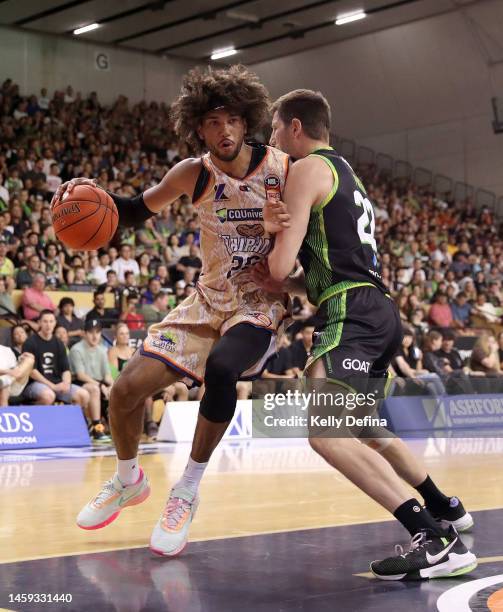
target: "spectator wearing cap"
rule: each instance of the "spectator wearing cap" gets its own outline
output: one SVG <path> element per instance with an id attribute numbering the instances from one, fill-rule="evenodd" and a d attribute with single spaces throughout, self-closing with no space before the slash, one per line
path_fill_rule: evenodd
<path id="1" fill-rule="evenodd" d="M 168 293 L 160 291 L 154 296 L 153 302 L 150 304 L 146 304 L 141 307 L 141 313 L 143 316 L 146 324 L 149 325 L 162 321 L 169 311 L 168 302 Z"/>
<path id="2" fill-rule="evenodd" d="M 53 312 L 57 309 L 48 294 L 44 291 L 45 287 L 45 274 L 38 272 L 33 275 L 33 279 L 30 287 L 25 288 L 22 297 L 22 306 L 24 318 L 31 321 L 38 319 L 42 311 L 48 310 Z"/>
<path id="3" fill-rule="evenodd" d="M 115 309 L 105 308 L 105 292 L 98 290 L 94 292 L 93 297 L 94 308 L 86 314 L 86 321 L 97 319 L 102 327 L 110 327 L 118 321 L 119 317 L 119 312 Z"/>
<path id="4" fill-rule="evenodd" d="M 64 297 L 60 301 L 58 306 L 59 314 L 57 318 L 57 326 L 63 326 L 67 330 L 70 341 L 70 346 L 72 346 L 83 337 L 84 321 L 75 315 L 74 311 L 75 307 L 75 304 L 72 298 L 68 297 Z"/>
<path id="5" fill-rule="evenodd" d="M 429 313 L 429 320 L 432 326 L 447 328 L 452 326 L 453 318 L 452 312 L 448 302 L 447 293 L 438 290 L 434 298 L 434 302 L 430 308 Z"/>
<path id="6" fill-rule="evenodd" d="M 99 319 L 89 319 L 85 322 L 83 338 L 70 349 L 69 356 L 71 371 L 77 384 L 81 385 L 90 395 L 89 410 L 91 421 L 90 433 L 94 440 L 102 442 L 110 440 L 109 436 L 105 436 L 103 427 L 101 423 L 102 409 L 102 398 L 108 401 L 113 380 L 111 374 L 106 350 L 101 344 L 101 335 L 102 327 Z"/>

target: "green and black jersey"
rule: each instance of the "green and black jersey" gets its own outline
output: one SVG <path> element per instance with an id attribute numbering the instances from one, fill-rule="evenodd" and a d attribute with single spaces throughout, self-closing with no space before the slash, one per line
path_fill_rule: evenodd
<path id="1" fill-rule="evenodd" d="M 319 157 L 329 166 L 333 173 L 334 183 L 331 191 L 322 202 L 312 207 L 307 232 L 300 250 L 300 259 L 305 272 L 307 292 L 310 302 L 318 306 L 328 298 L 353 287 L 373 285 L 385 293 L 386 289 L 382 282 L 378 267 L 376 242 L 374 237 L 375 223 L 374 211 L 363 184 L 346 161 L 331 148 L 315 150 L 311 155 Z"/>

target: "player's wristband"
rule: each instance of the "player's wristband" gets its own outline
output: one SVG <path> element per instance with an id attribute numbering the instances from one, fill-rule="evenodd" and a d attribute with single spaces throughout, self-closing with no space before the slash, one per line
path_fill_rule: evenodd
<path id="1" fill-rule="evenodd" d="M 143 197 L 143 194 L 130 198 L 123 197 L 113 193 L 107 192 L 116 204 L 119 216 L 119 225 L 127 227 L 136 227 L 140 226 L 148 219 L 155 215 L 145 204 Z"/>

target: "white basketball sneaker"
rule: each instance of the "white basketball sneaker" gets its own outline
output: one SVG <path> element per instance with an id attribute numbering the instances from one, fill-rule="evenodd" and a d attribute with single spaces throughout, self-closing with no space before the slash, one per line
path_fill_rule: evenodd
<path id="1" fill-rule="evenodd" d="M 126 486 L 122 485 L 116 473 L 111 480 L 105 482 L 101 491 L 82 509 L 77 518 L 77 524 L 80 528 L 88 530 L 100 529 L 106 526 L 116 519 L 123 508 L 139 504 L 146 500 L 150 494 L 150 488 L 148 479 L 140 467 L 140 476 L 138 480 L 135 484 Z"/>
<path id="2" fill-rule="evenodd" d="M 198 495 L 183 487 L 174 487 L 171 492 L 163 513 L 153 531 L 150 542 L 150 550 L 156 554 L 164 556 L 174 556 L 182 552 L 187 543 L 190 525 L 193 519 L 199 503 L 199 499 Z"/>

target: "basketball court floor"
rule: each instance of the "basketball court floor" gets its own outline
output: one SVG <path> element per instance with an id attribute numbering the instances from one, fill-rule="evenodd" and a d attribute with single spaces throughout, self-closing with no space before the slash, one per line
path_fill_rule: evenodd
<path id="1" fill-rule="evenodd" d="M 112 449 L 52 449 L 45 451 L 5 452 L 0 455 L 0 609 L 20 611 L 40 610 L 117 611 L 223 612 L 274 611 L 414 611 L 437 610 L 444 612 L 480 611 L 501 612 L 503 606 L 503 439 L 433 439 L 410 442 L 414 452 L 424 460 L 430 473 L 449 494 L 457 494 L 475 516 L 474 532 L 463 537 L 479 558 L 479 566 L 470 576 L 419 583 L 383 582 L 372 578 L 367 567 L 370 560 L 394 554 L 394 544 L 408 545 L 408 533 L 386 513 L 315 455 L 305 441 L 255 440 L 237 443 L 224 443 L 216 450 L 201 486 L 201 504 L 191 530 L 191 542 L 179 558 L 167 559 L 152 555 L 147 547 L 152 527 L 158 519 L 170 486 L 183 471 L 190 448 L 187 444 L 143 445 L 141 463 L 152 482 L 152 496 L 142 505 L 124 510 L 118 520 L 103 530 L 87 532 L 75 527 L 75 515 L 115 469 Z M 18 594 L 67 595 L 67 603 L 24 603 L 13 598 Z"/>

